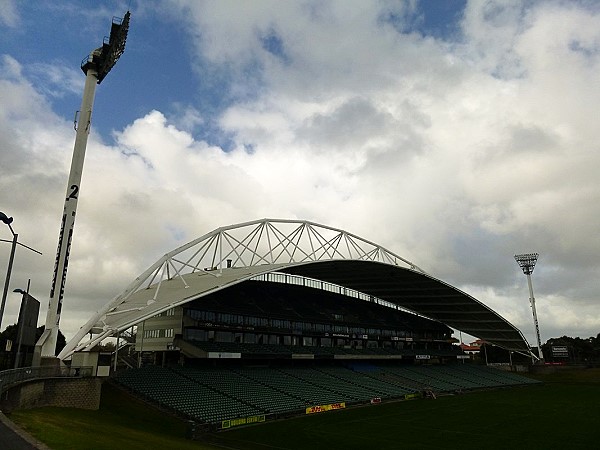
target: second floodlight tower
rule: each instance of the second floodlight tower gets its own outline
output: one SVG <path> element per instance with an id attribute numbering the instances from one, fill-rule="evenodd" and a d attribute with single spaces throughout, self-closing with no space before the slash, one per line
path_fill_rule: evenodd
<path id="1" fill-rule="evenodd" d="M 96 87 L 105 78 L 124 51 L 129 26 L 130 12 L 128 11 L 122 19 L 113 19 L 109 38 L 105 38 L 102 47 L 95 49 L 82 61 L 81 68 L 86 77 L 81 107 L 75 119 L 76 135 L 64 206 L 49 302 L 44 332 L 37 343 L 33 362 L 39 364 L 42 358 L 54 358 L 62 306 L 70 250 L 81 181 L 86 148 L 91 125 L 91 119 Z"/>
<path id="2" fill-rule="evenodd" d="M 530 297 L 530 304 L 532 312 L 538 347 L 538 355 L 541 362 L 544 359 L 542 350 L 539 327 L 538 322 L 535 304 L 535 300 L 532 286 L 531 275 L 535 267 L 539 254 L 537 253 L 531 253 L 527 254 L 515 255 L 515 259 L 523 271 L 527 278 Z"/>

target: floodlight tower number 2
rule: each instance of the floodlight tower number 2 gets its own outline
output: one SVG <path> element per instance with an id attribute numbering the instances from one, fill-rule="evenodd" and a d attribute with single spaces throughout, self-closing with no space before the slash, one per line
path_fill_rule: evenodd
<path id="1" fill-rule="evenodd" d="M 44 333 L 36 345 L 36 358 L 45 357 L 54 357 L 62 306 L 70 250 L 81 181 L 86 148 L 91 124 L 91 119 L 96 87 L 110 71 L 124 51 L 129 25 L 130 13 L 128 10 L 123 19 L 113 19 L 111 30 L 109 39 L 105 38 L 102 47 L 95 49 L 82 61 L 81 68 L 86 75 L 83 97 L 79 113 L 79 126 L 76 118 L 75 125 L 76 135 L 61 225 Z"/>

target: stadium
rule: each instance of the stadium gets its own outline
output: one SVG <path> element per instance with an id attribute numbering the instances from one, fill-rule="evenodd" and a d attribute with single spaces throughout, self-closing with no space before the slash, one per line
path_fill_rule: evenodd
<path id="1" fill-rule="evenodd" d="M 58 355 L 61 360 L 71 359 L 71 367 L 93 367 L 93 374 L 107 376 L 130 392 L 197 425 L 200 430 L 217 430 L 275 419 L 375 403 L 486 388 L 526 384 L 534 381 L 513 373 L 464 363 L 465 356 L 452 336 L 454 328 L 516 353 L 531 356 L 530 347 L 518 329 L 473 297 L 425 273 L 417 265 L 372 242 L 345 231 L 306 221 L 262 219 L 217 229 L 164 255 L 123 291 L 96 313 Z M 105 339 L 116 338 L 115 352 L 106 356 L 94 351 Z"/>
<path id="2" fill-rule="evenodd" d="M 177 236 L 183 231 L 154 218 L 188 216 L 191 205 L 201 205 L 205 214 L 221 215 L 222 205 L 243 207 L 244 211 L 301 207 L 305 198 L 319 200 L 320 218 L 352 198 L 351 208 L 384 224 L 397 220 L 397 210 L 420 235 L 442 236 L 454 251 L 466 235 L 476 236 L 461 252 L 474 255 L 485 243 L 542 243 L 550 256 L 553 280 L 548 316 L 559 310 L 561 329 L 590 322 L 594 274 L 573 279 L 573 269 L 596 267 L 589 257 L 589 240 L 574 224 L 591 222 L 577 214 L 578 197 L 587 201 L 589 192 L 549 181 L 560 180 L 556 167 L 569 169 L 577 166 L 541 163 L 539 157 L 584 148 L 578 104 L 591 98 L 589 89 L 568 96 L 575 107 L 548 108 L 548 86 L 589 85 L 590 36 L 578 34 L 596 13 L 588 9 L 523 5 L 507 16 L 505 8 L 473 3 L 440 6 L 398 3 L 356 8 L 299 4 L 274 13 L 263 6 L 218 8 L 187 1 L 165 8 L 144 9 L 130 65 L 110 96 L 114 100 L 100 105 L 111 120 L 91 125 L 95 91 L 125 51 L 131 11 L 113 18 L 109 35 L 80 64 L 85 77 L 81 107 L 72 118 L 75 137 L 45 324 L 37 327 L 40 302 L 30 295 L 31 278 L 12 292 L 22 294 L 17 323 L 0 333 L 0 446 L 3 449 L 597 448 L 597 402 L 600 401 L 599 335 L 588 339 L 557 337 L 542 344 L 531 280 L 538 253 L 514 255 L 528 282 L 537 346 L 533 352 L 521 331 L 480 301 L 380 245 L 339 228 L 302 220 L 263 219 L 221 227 L 167 253 L 86 321 L 67 344 L 59 328 L 88 136 L 97 148 L 85 249 L 101 266 L 81 264 L 79 308 L 98 296 L 89 280 L 103 279 L 103 289 L 119 274 L 116 247 L 135 259 L 149 249 L 150 226 L 124 246 L 117 240 L 95 247 L 119 221 L 137 231 L 148 224 Z M 26 226 L 46 253 L 46 221 L 59 174 L 65 119 L 71 115 L 70 94 L 78 84 L 64 63 L 80 45 L 70 42 L 96 30 L 83 25 L 82 8 L 27 8 L 9 2 L 0 12 L 9 48 L 2 60 L 1 88 L 8 93 L 2 125 L 6 135 L 8 209 L 20 209 Z M 1 303 L 1 324 L 17 245 L 43 255 L 18 240 L 11 216 L 0 212 L 13 237 Z M 543 207 L 549 199 L 565 198 L 577 209 L 568 221 L 557 220 L 554 209 Z M 505 297 L 507 283 L 496 276 L 492 293 Z M 570 25 L 546 40 L 558 16 Z M 234 179 L 233 188 L 214 197 L 214 187 Z M 589 289 L 558 293 L 577 281 Z M 37 266 L 28 260 L 16 272 L 22 275 Z M 510 44 L 497 47 L 497 36 L 509 36 Z M 477 338 L 469 347 L 461 333 Z M 85 15 L 105 14 L 110 5 Z"/>
<path id="3" fill-rule="evenodd" d="M 263 219 L 221 227 L 165 254 L 88 320 L 62 349 L 57 346 L 69 253 L 89 127 L 75 127 L 76 137 L 45 326 L 36 338 L 39 302 L 22 289 L 24 305 L 34 300 L 36 314 L 23 305 L 14 370 L 0 372 L 0 407 L 7 412 L 52 406 L 100 410 L 103 386 L 125 390 L 131 401 L 135 398 L 189 424 L 188 437 L 195 438 L 208 432 L 350 408 L 483 389 L 537 383 L 513 373 L 465 363 L 467 358 L 452 335 L 455 329 L 516 354 L 536 359 L 520 330 L 473 297 L 423 271 L 419 266 L 375 243 L 344 230 L 302 220 Z M 129 10 L 122 19 L 113 19 L 110 37 L 82 61 L 81 68 L 86 75 L 80 122 L 90 123 L 96 84 L 100 84 L 124 51 L 130 16 Z M 24 323 L 35 344 L 29 366 L 18 370 Z M 1 220 L 9 226 L 13 219 L 3 214 Z M 5 299 L 12 262 L 11 258 L 4 293 Z M 0 435 L 5 441 L 6 428 L 0 424 Z"/>

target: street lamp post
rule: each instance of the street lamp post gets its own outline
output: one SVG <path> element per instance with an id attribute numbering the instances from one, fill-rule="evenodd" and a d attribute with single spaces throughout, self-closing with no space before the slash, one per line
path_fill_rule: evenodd
<path id="1" fill-rule="evenodd" d="M 532 311 L 534 325 L 536 334 L 538 349 L 538 355 L 541 362 L 544 359 L 542 350 L 540 334 L 535 304 L 535 300 L 532 286 L 531 275 L 535 267 L 539 254 L 537 253 L 530 253 L 528 254 L 515 255 L 514 258 L 523 271 L 527 278 L 530 297 L 530 304 Z"/>
<path id="2" fill-rule="evenodd" d="M 15 233 L 11 225 L 13 219 L 12 217 L 8 217 L 3 213 L 0 212 L 0 220 L 8 226 L 13 236 L 11 249 L 5 281 L 0 309 L 0 332 L 1 328 L 8 290 L 9 286 L 12 269 L 16 247 L 18 240 L 18 234 Z"/>
<path id="3" fill-rule="evenodd" d="M 1 329 L 7 296 L 12 270 L 17 243 L 18 244 L 41 255 L 42 253 L 17 241 L 19 234 L 15 233 L 11 225 L 13 221 L 13 217 L 9 217 L 4 213 L 0 211 L 0 221 L 8 226 L 11 232 L 13 237 L 11 241 L 0 239 L 3 242 L 11 242 L 12 245 L 7 270 L 0 307 L 0 332 Z"/>

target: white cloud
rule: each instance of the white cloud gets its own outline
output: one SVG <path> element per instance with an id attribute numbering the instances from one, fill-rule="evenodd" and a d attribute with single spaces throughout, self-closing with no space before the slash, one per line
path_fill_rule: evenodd
<path id="1" fill-rule="evenodd" d="M 376 242 L 409 259 L 442 280 L 458 286 L 496 310 L 532 337 L 525 281 L 512 257 L 517 252 L 539 251 L 541 255 L 535 277 L 543 340 L 560 334 L 597 335 L 599 313 L 597 303 L 600 242 L 595 229 L 600 216 L 599 185 L 595 171 L 600 162 L 595 109 L 600 100 L 598 80 L 600 17 L 575 4 L 472 2 L 467 6 L 459 42 L 445 42 L 413 34 L 402 34 L 380 19 L 389 3 L 348 2 L 178 2 L 181 21 L 195 41 L 197 71 L 209 64 L 231 77 L 234 101 L 217 120 L 220 131 L 232 138 L 233 148 L 227 152 L 194 137 L 193 130 L 204 123 L 201 104 L 182 105 L 172 117 L 158 111 L 147 112 L 115 135 L 110 145 L 92 133 L 87 155 L 67 283 L 62 327 L 68 335 L 161 254 L 219 226 L 264 217 L 301 218 L 343 228 Z M 53 114 L 47 99 L 52 94 L 22 75 L 31 73 L 12 57 L 4 57 L 0 86 L 0 135 L 2 158 L 0 188 L 12 194 L 1 207 L 13 215 L 23 241 L 45 252 L 42 258 L 19 251 L 14 277 L 20 283 L 31 275 L 38 299 L 47 296 L 73 139 L 72 124 Z M 17 313 L 11 302 L 5 324 Z M 0 247 L 0 261 L 6 261 L 7 246 Z M 398 5 L 397 18 L 408 13 Z"/>
<path id="2" fill-rule="evenodd" d="M 231 68 L 250 59 L 264 69 L 256 100 L 233 106 L 223 115 L 222 126 L 234 135 L 240 147 L 250 145 L 254 149 L 253 160 L 265 163 L 262 173 L 276 173 L 279 152 L 294 160 L 303 199 L 314 198 L 308 214 L 358 232 L 369 230 L 441 277 L 460 283 L 478 276 L 501 291 L 507 276 L 488 277 L 500 267 L 514 272 L 513 253 L 536 248 L 556 267 L 566 257 L 592 274 L 599 270 L 593 257 L 600 249 L 594 230 L 600 211 L 595 200 L 599 185 L 592 169 L 600 164 L 594 111 L 600 95 L 597 74 L 600 17 L 575 4 L 504 2 L 469 2 L 462 22 L 462 41 L 451 44 L 413 35 L 401 35 L 377 21 L 378 13 L 371 3 L 362 11 L 339 10 L 337 1 L 310 9 L 293 6 L 282 11 L 263 3 L 250 14 L 216 12 L 204 3 L 189 4 L 197 19 L 189 28 L 201 31 L 198 47 L 204 58 Z M 275 29 L 289 61 L 274 60 L 260 47 L 260 30 Z M 490 267 L 470 268 L 471 255 L 461 253 L 465 251 L 496 254 L 482 258 Z M 320 184 L 330 195 L 319 195 L 310 187 L 321 172 Z M 231 38 L 229 32 L 238 29 L 238 21 L 243 21 L 239 36 Z M 307 202 L 292 197 L 299 212 Z M 593 277 L 583 282 L 582 290 L 594 284 Z M 485 248 L 466 244 L 470 237 Z M 497 258 L 508 258 L 508 267 Z"/>
<path id="3" fill-rule="evenodd" d="M 80 96 L 84 86 L 85 80 L 80 69 L 74 69 L 59 61 L 54 61 L 52 64 L 38 63 L 31 65 L 29 69 L 32 74 L 32 78 L 36 81 L 36 85 L 42 90 L 45 95 L 51 98 L 56 97 L 61 97 L 67 94 L 75 94 Z"/>
<path id="4" fill-rule="evenodd" d="M 16 27 L 20 22 L 20 17 L 17 10 L 16 2 L 13 0 L 0 0 L 0 24 L 10 27 Z"/>

